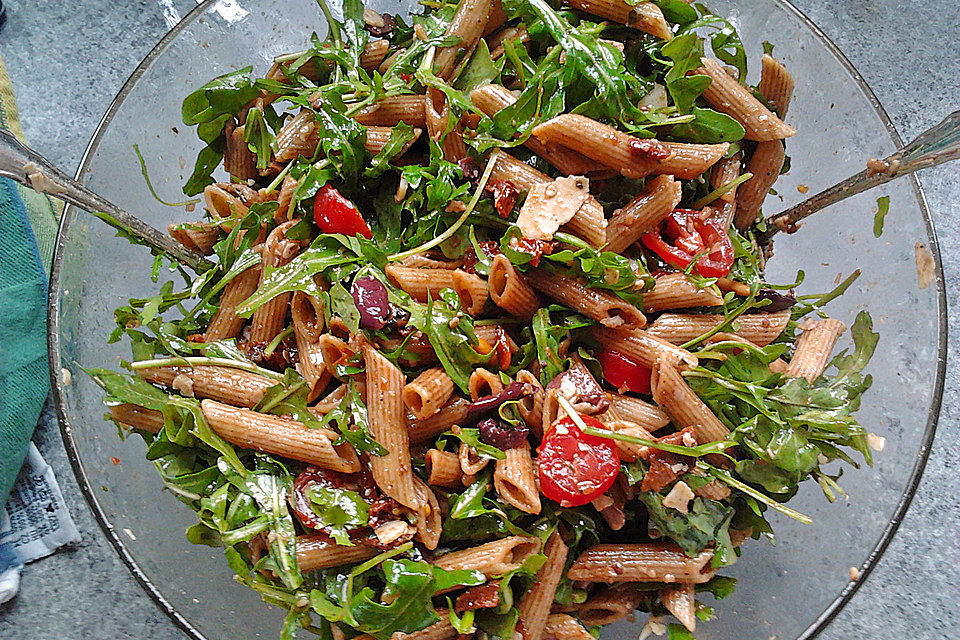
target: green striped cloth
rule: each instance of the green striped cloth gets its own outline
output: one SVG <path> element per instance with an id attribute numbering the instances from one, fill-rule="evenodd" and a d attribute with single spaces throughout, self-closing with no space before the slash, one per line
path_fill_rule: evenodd
<path id="1" fill-rule="evenodd" d="M 5 503 L 24 458 L 28 444 L 49 388 L 46 354 L 46 321 L 45 317 L 47 284 L 61 207 L 48 196 L 38 194 L 7 179 L 0 179 L 0 387 L 4 390 L 0 397 L 0 507 Z M 6 69 L 0 59 L 0 125 L 23 139 L 12 88 Z"/>

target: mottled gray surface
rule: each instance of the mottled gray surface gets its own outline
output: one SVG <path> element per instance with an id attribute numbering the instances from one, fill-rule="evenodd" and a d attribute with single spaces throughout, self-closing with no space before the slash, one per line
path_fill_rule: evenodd
<path id="1" fill-rule="evenodd" d="M 97 122 L 121 84 L 167 28 L 170 8 L 182 15 L 192 6 L 190 0 L 83 0 L 78 3 L 7 0 L 7 20 L 0 30 L 0 50 L 14 84 L 27 137 L 33 146 L 63 168 L 73 171 Z M 869 579 L 821 638 L 832 640 L 868 638 L 872 640 L 960 638 L 960 575 L 956 568 L 960 555 L 960 508 L 958 498 L 960 467 L 960 366 L 954 357 L 950 362 L 939 432 L 919 491 L 897 536 Z M 0 609 L 0 640 L 151 638 L 155 640 L 180 640 L 184 637 L 144 593 L 101 534 L 72 477 L 52 412 L 47 408 L 35 440 L 60 479 L 68 505 L 84 537 L 78 545 L 25 568 L 20 596 Z M 960 47 L 957 43 L 960 5 L 956 0 L 855 0 L 797 0 L 796 4 L 835 41 L 871 85 L 902 135 L 908 139 L 960 105 Z M 939 235 L 945 266 L 949 300 L 955 303 L 960 292 L 960 174 L 955 166 L 927 171 L 921 178 Z M 960 323 L 953 321 L 949 352 L 958 353 Z"/>

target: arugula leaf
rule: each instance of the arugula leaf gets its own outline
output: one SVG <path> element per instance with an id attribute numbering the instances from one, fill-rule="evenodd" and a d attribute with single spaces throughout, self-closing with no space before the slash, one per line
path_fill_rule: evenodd
<path id="1" fill-rule="evenodd" d="M 427 303 L 425 311 L 425 321 L 421 329 L 426 335 L 445 371 L 459 388 L 466 393 L 469 389 L 469 377 L 477 365 L 490 363 L 494 350 L 487 354 L 480 354 L 476 349 L 478 342 L 469 317 L 461 312 L 458 297 L 450 290 L 451 295 L 444 296 L 439 300 L 432 300 Z"/>
<path id="2" fill-rule="evenodd" d="M 269 130 L 262 110 L 257 107 L 253 107 L 248 110 L 242 138 L 248 144 L 249 150 L 257 155 L 256 167 L 260 170 L 266 169 L 270 162 L 273 151 L 272 147 L 275 141 L 275 137 Z"/>
<path id="3" fill-rule="evenodd" d="M 338 545 L 353 546 L 349 534 L 349 529 L 365 526 L 368 521 L 368 508 L 366 503 L 358 493 L 344 489 L 332 487 L 325 487 L 315 483 L 308 487 L 306 494 L 313 512 L 318 516 L 318 520 L 326 526 L 330 534 Z"/>
<path id="4" fill-rule="evenodd" d="M 708 108 L 693 107 L 692 112 L 695 117 L 693 121 L 674 126 L 670 135 L 693 143 L 713 144 L 725 142 L 736 142 L 742 139 L 745 133 L 744 127 L 731 117 Z M 704 76 L 693 76 L 689 78 L 706 77 Z"/>
<path id="5" fill-rule="evenodd" d="M 693 633 L 681 624 L 677 623 L 670 623 L 668 626 L 668 640 L 695 640 Z"/>
<path id="6" fill-rule="evenodd" d="M 390 138 L 387 143 L 373 158 L 363 174 L 365 178 L 371 178 L 378 177 L 391 168 L 390 161 L 401 153 L 408 143 L 417 138 L 417 133 L 412 126 L 402 122 L 392 128 Z"/>
<path id="7" fill-rule="evenodd" d="M 656 529 L 662 534 L 672 539 L 683 549 L 686 554 L 692 557 L 702 551 L 725 535 L 734 510 L 718 502 L 696 497 L 689 503 L 689 513 L 683 513 L 675 509 L 668 508 L 663 505 L 663 496 L 656 492 L 641 492 L 637 498 L 647 507 L 651 527 Z M 736 557 L 731 552 L 730 557 Z"/>
<path id="8" fill-rule="evenodd" d="M 882 196 L 877 199 L 878 210 L 875 215 L 873 231 L 875 237 L 878 238 L 882 236 L 885 218 L 889 210 L 890 200 L 890 196 Z"/>
<path id="9" fill-rule="evenodd" d="M 338 282 L 331 287 L 328 293 L 330 303 L 329 307 L 331 315 L 340 317 L 349 331 L 353 333 L 359 332 L 360 314 L 352 295 L 342 283 Z"/>
<path id="10" fill-rule="evenodd" d="M 320 427 L 320 422 L 308 409 L 308 398 L 310 391 L 309 383 L 293 368 L 287 368 L 284 373 L 283 379 L 277 384 L 266 389 L 261 399 L 254 408 L 254 410 L 275 415 L 287 415 L 311 428 Z"/>
<path id="11" fill-rule="evenodd" d="M 482 38 L 475 48 L 468 63 L 453 84 L 455 88 L 468 94 L 475 88 L 491 83 L 499 77 L 503 62 L 496 63 L 491 57 L 486 41 Z"/>

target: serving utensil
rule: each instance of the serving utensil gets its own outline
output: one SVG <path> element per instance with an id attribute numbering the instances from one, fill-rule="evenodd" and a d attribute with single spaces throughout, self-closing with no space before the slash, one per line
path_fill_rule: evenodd
<path id="1" fill-rule="evenodd" d="M 53 165 L 40 154 L 24 145 L 8 130 L 0 128 L 0 177 L 9 178 L 38 192 L 50 195 L 85 210 L 118 229 L 128 233 L 147 245 L 162 252 L 198 273 L 201 273 L 214 266 L 213 262 L 186 248 L 171 237 L 135 216 L 125 211 L 68 176 Z"/>
<path id="2" fill-rule="evenodd" d="M 872 160 L 866 169 L 826 189 L 790 208 L 766 219 L 766 230 L 758 234 L 758 242 L 765 245 L 777 232 L 794 233 L 799 229 L 801 220 L 826 207 L 852 196 L 900 177 L 953 160 L 960 159 L 960 111 L 955 111 L 938 124 L 922 133 L 917 138 L 899 149 L 882 161 Z"/>

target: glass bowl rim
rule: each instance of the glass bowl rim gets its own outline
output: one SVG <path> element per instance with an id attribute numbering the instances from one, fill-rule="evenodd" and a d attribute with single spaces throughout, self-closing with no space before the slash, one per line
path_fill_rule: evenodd
<path id="1" fill-rule="evenodd" d="M 65 408 L 65 387 L 60 356 L 59 321 L 62 268 L 67 247 L 66 233 L 77 214 L 77 208 L 69 204 L 64 210 L 59 224 L 48 291 L 47 320 L 48 365 L 56 414 L 68 459 L 84 497 L 102 531 L 139 584 L 176 626 L 194 640 L 209 640 L 171 604 L 141 568 L 100 505 L 81 458 Z M 916 175 L 909 175 L 926 226 L 928 247 L 934 256 L 938 314 L 938 362 L 931 407 L 923 437 L 904 491 L 898 500 L 893 514 L 859 571 L 859 578 L 848 583 L 796 640 L 811 640 L 820 634 L 851 599 L 882 556 L 900 525 L 915 495 L 929 456 L 939 419 L 945 382 L 948 329 L 945 281 L 937 235 L 924 194 Z M 167 32 L 136 67 L 111 102 L 97 126 L 82 156 L 75 178 L 81 182 L 107 128 L 138 80 L 179 34 L 208 10 L 218 0 L 206 0 L 191 9 L 178 23 Z M 902 139 L 875 93 L 841 50 L 810 18 L 788 0 L 773 0 L 800 20 L 841 64 L 868 98 L 895 145 L 902 146 Z"/>

